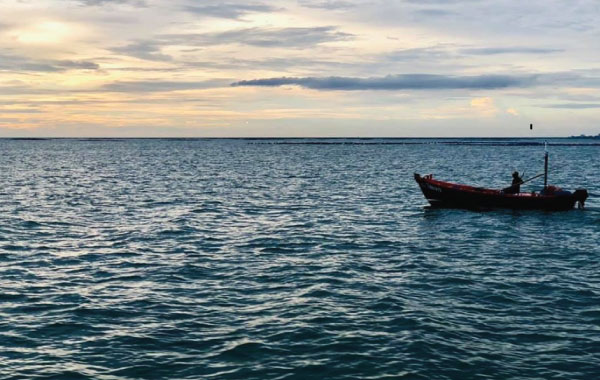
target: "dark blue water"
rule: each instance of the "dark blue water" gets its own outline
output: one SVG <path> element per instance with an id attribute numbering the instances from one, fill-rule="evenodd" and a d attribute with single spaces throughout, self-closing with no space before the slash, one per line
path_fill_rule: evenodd
<path id="1" fill-rule="evenodd" d="M 305 140 L 0 140 L 0 379 L 482 379 L 594 379 L 600 372 L 600 199 L 591 197 L 585 210 L 552 213 L 531 211 L 473 211 L 429 209 L 412 178 L 412 172 L 433 173 L 437 178 L 490 187 L 506 187 L 514 170 L 526 171 L 525 178 L 543 170 L 543 146 L 508 140 L 444 144 L 429 140 L 322 140 L 333 144 L 302 144 Z M 594 196 L 600 194 L 600 147 L 572 140 L 552 140 L 550 150 L 550 182 L 568 189 L 585 186 Z"/>

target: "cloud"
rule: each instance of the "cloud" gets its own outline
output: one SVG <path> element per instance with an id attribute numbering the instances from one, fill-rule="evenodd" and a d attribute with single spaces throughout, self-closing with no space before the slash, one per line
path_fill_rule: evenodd
<path id="1" fill-rule="evenodd" d="M 25 108 L 20 108 L 4 109 L 0 108 L 0 114 L 6 114 L 10 113 L 23 114 L 40 113 L 41 111 L 37 109 Z"/>
<path id="2" fill-rule="evenodd" d="M 138 41 L 128 45 L 120 47 L 111 48 L 110 50 L 113 52 L 142 59 L 152 61 L 171 61 L 173 57 L 161 53 L 161 46 L 157 42 L 149 41 Z"/>
<path id="3" fill-rule="evenodd" d="M 482 0 L 403 0 L 407 3 L 410 3 L 418 5 L 428 4 L 441 5 L 448 5 L 466 3 L 466 4 L 475 2 L 479 2 Z"/>
<path id="4" fill-rule="evenodd" d="M 141 0 L 78 0 L 76 1 L 86 6 L 100 6 L 116 4 L 130 4 L 134 6 L 141 7 L 145 7 L 146 5 L 145 1 Z"/>
<path id="5" fill-rule="evenodd" d="M 262 28 L 258 27 L 232 30 L 223 32 L 199 34 L 195 33 L 165 34 L 158 35 L 152 39 L 136 41 L 127 45 L 110 48 L 109 50 L 115 53 L 151 61 L 174 61 L 174 57 L 162 53 L 162 47 L 186 47 L 190 46 L 199 47 L 214 46 L 230 44 L 238 44 L 262 47 L 301 49 L 312 47 L 323 43 L 348 40 L 354 38 L 352 34 L 344 33 L 331 26 L 322 27 Z"/>
<path id="6" fill-rule="evenodd" d="M 447 65 L 449 59 L 466 61 L 472 59 L 472 56 L 484 56 L 506 54 L 547 54 L 563 52 L 563 49 L 553 48 L 519 47 L 494 47 L 472 48 L 464 48 L 451 44 L 438 44 L 438 45 L 408 49 L 397 50 L 386 54 L 381 57 L 385 59 L 394 62 L 414 61 L 416 60 L 429 63 L 438 63 Z"/>
<path id="7" fill-rule="evenodd" d="M 116 92 L 131 92 L 135 93 L 158 92 L 164 92 L 213 88 L 226 86 L 229 81 L 225 80 L 216 79 L 214 80 L 182 82 L 184 81 L 163 81 L 159 80 L 145 81 L 119 81 L 107 84 L 101 87 L 101 91 Z"/>
<path id="8" fill-rule="evenodd" d="M 300 0 L 299 3 L 301 6 L 309 8 L 317 8 L 331 10 L 349 9 L 355 7 L 356 5 L 348 1 L 338 0 L 323 0 L 319 1 L 313 0 Z"/>
<path id="9" fill-rule="evenodd" d="M 0 54 L 0 71 L 16 71 L 39 72 L 57 72 L 71 70 L 96 70 L 100 68 L 98 64 L 90 61 L 66 60 L 34 60 L 26 57 L 11 55 Z"/>
<path id="10" fill-rule="evenodd" d="M 483 116 L 490 117 L 495 115 L 499 111 L 495 105 L 494 100 L 490 97 L 481 97 L 479 98 L 473 98 L 470 103 L 472 109 L 476 110 L 480 114 Z"/>
<path id="11" fill-rule="evenodd" d="M 497 89 L 513 87 L 530 87 L 537 84 L 537 75 L 520 76 L 500 75 L 454 76 L 423 74 L 404 74 L 383 77 L 367 78 L 339 77 L 326 77 L 322 78 L 312 77 L 297 78 L 291 77 L 271 78 L 240 81 L 230 84 L 234 86 L 262 86 L 271 87 L 287 85 L 296 85 L 312 89 L 323 90 L 426 90 L 453 89 Z"/>
<path id="12" fill-rule="evenodd" d="M 157 39 L 169 44 L 196 45 L 204 46 L 228 44 L 240 44 L 263 47 L 306 48 L 322 43 L 347 40 L 353 38 L 352 34 L 344 33 L 331 26 L 326 26 L 322 27 L 301 27 L 279 28 L 262 28 L 260 27 L 241 29 L 215 33 L 195 34 L 169 34 L 158 36 Z"/>
<path id="13" fill-rule="evenodd" d="M 30 95 L 51 94 L 55 94 L 56 90 L 53 89 L 41 88 L 38 86 L 33 85 L 29 85 L 18 83 L 19 84 L 4 85 L 0 85 L 0 97 L 5 98 L 6 96 L 9 100 L 11 96 L 16 95 Z M 15 104 L 11 100 L 8 104 Z M 2 104 L 7 104 L 7 103 L 2 102 Z"/>
<path id="14" fill-rule="evenodd" d="M 456 13 L 454 12 L 442 9 L 428 8 L 430 9 L 422 9 L 414 11 L 415 15 L 416 14 L 425 16 L 438 17 L 448 16 L 454 14 Z"/>
<path id="15" fill-rule="evenodd" d="M 229 19 L 239 19 L 243 16 L 250 13 L 265 13 L 274 12 L 278 10 L 277 8 L 267 5 L 259 3 L 255 4 L 227 3 L 217 4 L 194 6 L 188 6 L 184 8 L 187 11 L 200 16 L 204 16 Z"/>
<path id="16" fill-rule="evenodd" d="M 562 104 L 556 104 L 544 105 L 540 107 L 547 108 L 571 109 L 591 109 L 600 108 L 600 103 L 566 103 Z"/>
<path id="17" fill-rule="evenodd" d="M 442 46 L 435 46 L 431 47 L 397 50 L 384 56 L 385 59 L 393 61 L 411 61 L 415 60 L 426 61 L 441 61 L 450 58 L 456 58 L 456 54 L 453 54 L 450 49 Z"/>
<path id="18" fill-rule="evenodd" d="M 461 49 L 459 53 L 470 55 L 488 55 L 511 54 L 548 54 L 560 52 L 564 51 L 563 49 L 549 48 L 520 47 L 486 47 L 484 48 L 473 48 Z"/>
<path id="19" fill-rule="evenodd" d="M 354 38 L 352 34 L 344 33 L 331 26 L 322 27 L 262 28 L 258 27 L 232 30 L 223 32 L 199 34 L 195 33 L 165 34 L 158 35 L 152 39 L 136 41 L 127 45 L 110 48 L 109 50 L 115 53 L 151 61 L 174 61 L 174 57 L 162 53 L 162 47 L 175 47 L 197 46 L 204 47 L 231 44 L 238 44 L 262 47 L 301 49 L 312 47 L 323 43 L 348 40 Z M 224 62 L 225 66 L 232 66 Z M 233 60 L 229 58 L 228 62 Z"/>

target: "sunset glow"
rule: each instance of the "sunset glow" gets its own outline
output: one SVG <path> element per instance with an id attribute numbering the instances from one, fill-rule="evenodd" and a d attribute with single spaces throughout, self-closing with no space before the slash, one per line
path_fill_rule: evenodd
<path id="1" fill-rule="evenodd" d="M 598 11 L 594 1 L 579 1 L 577 13 L 564 1 L 536 2 L 518 5 L 508 1 L 480 2 L 350 1 L 290 0 L 271 2 L 212 2 L 141 0 L 109 1 L 83 0 L 27 2 L 12 0 L 3 2 L 0 21 L 0 135 L 71 136 L 271 136 L 333 136 L 380 135 L 385 136 L 496 135 L 529 136 L 528 123 L 536 123 L 539 135 L 557 136 L 584 133 L 597 133 L 600 107 L 600 72 L 597 66 L 598 25 L 593 21 Z M 382 120 L 380 130 L 373 131 L 371 120 Z"/>

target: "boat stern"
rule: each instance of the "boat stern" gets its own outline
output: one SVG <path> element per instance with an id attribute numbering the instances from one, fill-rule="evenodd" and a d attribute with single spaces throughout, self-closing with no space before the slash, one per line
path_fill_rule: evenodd
<path id="1" fill-rule="evenodd" d="M 589 195 L 587 190 L 585 189 L 576 189 L 574 193 L 573 192 L 573 196 L 578 204 L 578 208 L 583 209 L 585 205 L 585 202 Z"/>

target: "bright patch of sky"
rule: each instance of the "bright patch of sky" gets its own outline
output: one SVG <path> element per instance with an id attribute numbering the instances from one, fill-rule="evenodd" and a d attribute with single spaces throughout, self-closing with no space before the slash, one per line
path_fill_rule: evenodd
<path id="1" fill-rule="evenodd" d="M 0 136 L 559 136 L 600 133 L 600 4 L 595 0 L 531 0 L 523 3 L 510 0 L 303 0 L 262 1 L 126 0 L 0 0 Z"/>

